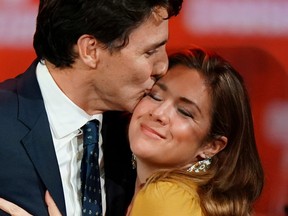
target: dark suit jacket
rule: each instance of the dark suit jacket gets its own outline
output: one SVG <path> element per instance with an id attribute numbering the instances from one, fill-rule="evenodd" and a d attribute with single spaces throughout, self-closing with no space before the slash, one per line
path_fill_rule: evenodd
<path id="1" fill-rule="evenodd" d="M 48 214 L 44 198 L 45 191 L 48 190 L 52 196 L 63 216 L 66 215 L 65 205 L 62 184 L 48 120 L 41 93 L 35 74 L 37 62 L 36 60 L 26 72 L 20 75 L 14 79 L 8 80 L 0 84 L 0 196 L 20 206 L 32 214 L 38 216 L 44 216 Z M 104 158 L 107 204 L 107 216 L 113 215 L 118 216 L 125 215 L 125 211 L 133 195 L 135 175 L 131 167 L 131 155 L 127 140 L 127 129 L 128 118 L 120 112 L 108 112 L 104 114 L 103 127 L 103 138 Z M 6 215 L 1 210 L 0 215 Z"/>

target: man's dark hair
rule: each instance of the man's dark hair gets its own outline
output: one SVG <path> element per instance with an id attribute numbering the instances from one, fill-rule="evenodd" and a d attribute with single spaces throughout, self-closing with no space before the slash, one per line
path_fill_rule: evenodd
<path id="1" fill-rule="evenodd" d="M 150 16 L 155 8 L 159 7 L 163 7 L 167 9 L 168 15 L 167 19 L 178 14 L 181 8 L 183 0 L 40 0 L 38 16 L 37 17 L 37 24 L 33 42 L 34 48 L 39 59 L 46 59 L 52 63 L 57 67 L 64 67 L 71 66 L 77 54 L 73 51 L 73 47 L 80 36 L 85 34 L 92 35 L 106 47 L 112 51 L 116 49 L 121 49 L 127 45 L 129 36 L 132 30 L 136 28 Z"/>

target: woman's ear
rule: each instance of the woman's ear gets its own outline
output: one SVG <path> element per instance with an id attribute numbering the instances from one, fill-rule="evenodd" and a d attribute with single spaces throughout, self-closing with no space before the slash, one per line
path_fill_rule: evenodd
<path id="1" fill-rule="evenodd" d="M 89 35 L 83 35 L 78 39 L 77 43 L 79 55 L 79 58 L 88 66 L 92 68 L 96 68 L 98 61 L 98 54 L 99 44 L 97 40 L 93 36 Z"/>
<path id="2" fill-rule="evenodd" d="M 217 138 L 206 144 L 205 145 L 201 152 L 203 152 L 199 155 L 203 158 L 210 157 L 210 158 L 217 154 L 218 153 L 226 147 L 228 141 L 227 137 L 223 136 L 221 136 Z"/>

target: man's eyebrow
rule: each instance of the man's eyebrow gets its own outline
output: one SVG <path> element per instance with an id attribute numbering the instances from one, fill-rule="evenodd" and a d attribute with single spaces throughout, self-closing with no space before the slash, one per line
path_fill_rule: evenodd
<path id="1" fill-rule="evenodd" d="M 153 44 L 152 43 L 151 48 L 155 49 L 164 45 L 167 44 L 168 39 L 163 40 L 162 42 Z"/>

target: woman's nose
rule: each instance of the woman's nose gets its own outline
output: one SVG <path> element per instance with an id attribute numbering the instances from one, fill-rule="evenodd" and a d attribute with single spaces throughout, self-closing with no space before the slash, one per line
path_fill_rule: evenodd
<path id="1" fill-rule="evenodd" d="M 161 105 L 157 104 L 160 105 L 151 110 L 150 114 L 153 119 L 154 120 L 158 122 L 162 125 L 165 125 L 169 123 L 170 121 L 170 105 L 167 103 L 162 103 Z"/>

